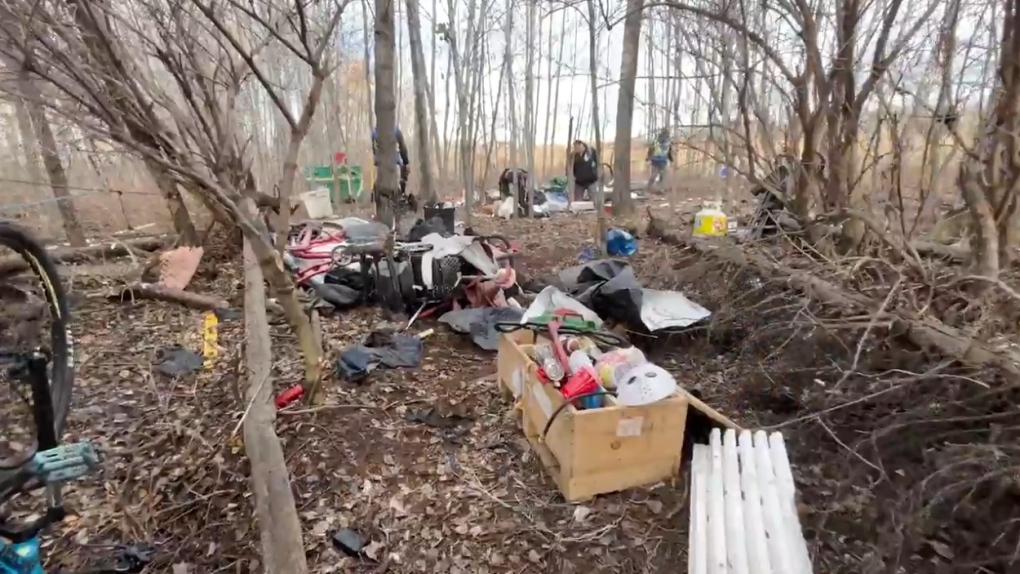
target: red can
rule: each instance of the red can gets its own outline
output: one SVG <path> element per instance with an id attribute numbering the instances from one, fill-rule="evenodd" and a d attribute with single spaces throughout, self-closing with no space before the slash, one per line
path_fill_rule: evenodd
<path id="1" fill-rule="evenodd" d="M 302 385 L 296 384 L 278 395 L 275 399 L 275 405 L 277 409 L 281 409 L 300 399 L 303 395 L 305 391 Z"/>

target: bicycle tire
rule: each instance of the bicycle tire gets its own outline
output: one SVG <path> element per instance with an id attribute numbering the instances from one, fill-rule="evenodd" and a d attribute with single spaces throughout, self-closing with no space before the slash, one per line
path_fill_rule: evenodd
<path id="1" fill-rule="evenodd" d="M 55 431 L 58 439 L 62 436 L 69 411 L 74 381 L 73 342 L 69 330 L 70 310 L 65 290 L 57 271 L 56 265 L 43 246 L 26 231 L 7 222 L 0 222 L 0 247 L 5 247 L 13 251 L 24 260 L 32 272 L 41 282 L 52 319 L 50 330 L 50 355 L 51 372 L 50 391 L 52 399 Z"/>

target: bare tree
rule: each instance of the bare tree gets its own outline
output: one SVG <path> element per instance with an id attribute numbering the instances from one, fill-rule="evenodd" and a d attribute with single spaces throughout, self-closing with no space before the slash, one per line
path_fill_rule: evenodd
<path id="1" fill-rule="evenodd" d="M 43 104 L 43 95 L 28 75 L 22 71 L 19 75 L 19 86 L 31 125 L 31 138 L 29 142 L 37 145 L 56 200 L 68 242 L 71 246 L 80 247 L 87 245 L 87 240 L 68 187 L 68 178 L 57 147 L 57 143 Z M 34 151 L 26 150 L 26 155 L 34 160 Z"/>
<path id="2" fill-rule="evenodd" d="M 613 215 L 629 214 L 633 212 L 633 202 L 631 198 L 630 172 L 631 160 L 631 141 L 636 83 L 640 47 L 643 0 L 627 0 L 626 8 L 627 12 L 624 19 L 622 58 L 617 106 L 613 174 L 614 179 L 613 192 Z"/>
<path id="3" fill-rule="evenodd" d="M 595 0 L 587 0 L 588 13 L 589 51 L 589 76 L 592 101 L 592 119 L 595 137 L 595 147 L 599 162 L 602 162 L 602 141 L 601 124 L 598 101 L 597 56 L 597 37 Z M 605 240 L 607 228 L 604 206 L 605 191 L 603 178 L 599 176 L 596 186 L 596 193 L 594 198 L 594 205 L 597 212 L 596 243 L 599 247 L 600 252 L 604 252 Z"/>
<path id="4" fill-rule="evenodd" d="M 287 233 L 286 207 L 295 180 L 298 155 L 331 67 L 326 54 L 346 3 L 310 15 L 304 2 L 296 2 L 287 10 L 275 9 L 269 17 L 240 1 L 212 4 L 197 0 L 177 0 L 169 4 L 140 2 L 129 7 L 90 2 L 72 2 L 73 11 L 56 2 L 42 11 L 26 0 L 5 0 L 0 6 L 7 16 L 0 25 L 1 52 L 27 69 L 34 80 L 59 92 L 68 104 L 51 108 L 93 133 L 99 134 L 141 156 L 166 197 L 179 196 L 182 187 L 197 196 L 219 219 L 239 228 L 253 248 L 274 295 L 280 300 L 299 339 L 305 364 L 305 381 L 313 398 L 318 397 L 321 353 L 290 276 L 264 225 L 238 207 L 242 196 L 258 196 L 256 180 L 236 119 L 238 96 L 243 89 L 261 89 L 283 116 L 289 128 L 289 140 L 277 184 L 281 215 L 277 218 L 278 244 L 284 241 Z M 293 115 L 291 103 L 269 79 L 255 57 L 268 45 L 281 46 L 305 65 L 314 79 L 298 116 Z M 179 230 L 183 201 L 174 200 L 171 211 Z"/>
<path id="5" fill-rule="evenodd" d="M 1005 5 L 998 72 L 998 83 L 992 108 L 985 123 L 977 152 L 961 165 L 960 185 L 963 197 L 970 211 L 974 227 L 973 262 L 976 273 L 990 279 L 997 279 L 1001 269 L 1013 262 L 1020 235 L 1018 228 L 1017 183 L 1020 179 L 1020 160 L 1015 152 L 1017 133 L 1020 128 L 1020 0 L 1009 0 Z"/>
<path id="6" fill-rule="evenodd" d="M 397 155 L 395 84 L 394 60 L 395 56 L 395 35 L 394 4 L 393 0 L 375 0 L 376 17 L 375 22 L 375 100 L 374 104 L 376 120 L 378 177 L 375 191 L 377 214 L 378 220 L 389 226 L 393 226 L 395 217 L 394 202 L 399 194 L 399 176 L 397 166 L 393 159 Z"/>
<path id="7" fill-rule="evenodd" d="M 416 149 L 418 157 L 422 189 L 421 195 L 426 203 L 434 203 L 438 199 L 432 167 L 432 161 L 429 138 L 430 121 L 427 112 L 429 107 L 427 81 L 421 35 L 421 25 L 418 4 L 417 0 L 407 0 L 406 5 L 408 29 L 408 36 L 411 52 L 411 64 L 414 87 L 414 106 L 416 125 Z M 434 125 L 434 116 L 432 121 Z"/>

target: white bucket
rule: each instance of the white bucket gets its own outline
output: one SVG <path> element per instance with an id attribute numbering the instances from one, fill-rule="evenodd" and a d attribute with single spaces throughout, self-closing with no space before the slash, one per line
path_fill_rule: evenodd
<path id="1" fill-rule="evenodd" d="M 310 219 L 320 219 L 332 217 L 334 213 L 329 190 L 324 188 L 303 193 L 300 196 Z"/>

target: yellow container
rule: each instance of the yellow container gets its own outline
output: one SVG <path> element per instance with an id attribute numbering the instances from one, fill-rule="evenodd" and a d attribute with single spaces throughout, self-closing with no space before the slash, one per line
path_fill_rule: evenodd
<path id="1" fill-rule="evenodd" d="M 720 208 L 718 204 L 712 203 L 705 203 L 700 211 L 695 214 L 694 228 L 693 233 L 693 237 L 705 237 L 726 236 L 728 229 L 727 216 Z"/>

